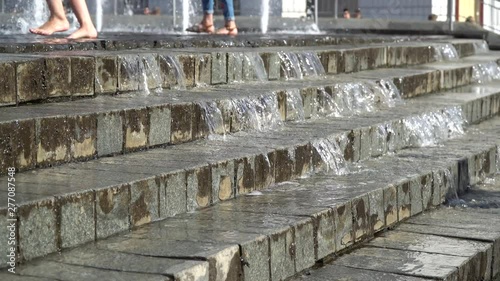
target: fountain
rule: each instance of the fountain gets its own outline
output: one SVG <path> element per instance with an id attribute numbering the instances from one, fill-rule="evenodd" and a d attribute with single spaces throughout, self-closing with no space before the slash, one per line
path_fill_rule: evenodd
<path id="1" fill-rule="evenodd" d="M 268 30 L 269 21 L 270 5 L 269 0 L 262 0 L 261 5 L 262 5 L 261 8 L 261 32 L 264 34 L 266 34 Z"/>
<path id="2" fill-rule="evenodd" d="M 473 66 L 473 70 L 472 81 L 476 82 L 477 83 L 485 83 L 500 79 L 500 67 L 497 63 L 493 62 L 488 62 L 490 63 L 484 63 L 476 65 Z"/>
<path id="3" fill-rule="evenodd" d="M 186 29 L 188 29 L 190 24 L 190 1 L 185 0 L 183 1 L 182 2 L 182 32 L 185 33 L 186 33 Z"/>
<path id="4" fill-rule="evenodd" d="M 98 32 L 100 32 L 102 31 L 103 19 L 103 7 L 106 1 L 107 0 L 96 0 L 96 28 Z"/>
<path id="5" fill-rule="evenodd" d="M 437 61 L 447 61 L 458 60 L 459 56 L 457 51 L 453 44 L 441 44 L 440 45 L 434 46 L 435 53 L 434 51 L 435 59 Z"/>

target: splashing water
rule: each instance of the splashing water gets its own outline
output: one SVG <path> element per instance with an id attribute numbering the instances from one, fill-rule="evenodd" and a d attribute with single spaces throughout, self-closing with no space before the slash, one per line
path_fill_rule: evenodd
<path id="1" fill-rule="evenodd" d="M 339 83 L 334 86 L 334 99 L 336 99 L 336 103 L 339 104 L 340 114 L 344 116 L 348 116 L 365 112 L 370 112 L 374 110 L 375 102 L 375 93 L 364 83 L 357 82 L 353 83 Z"/>
<path id="2" fill-rule="evenodd" d="M 457 51 L 453 44 L 442 44 L 433 47 L 435 51 L 434 53 L 436 62 L 437 61 L 445 61 L 458 60 L 459 56 Z"/>
<path id="3" fill-rule="evenodd" d="M 406 146 L 412 147 L 433 146 L 443 141 L 463 135 L 464 131 L 463 125 L 466 123 L 460 106 L 446 109 L 442 112 L 435 112 L 428 114 L 424 114 L 408 118 L 403 121 L 404 142 Z"/>
<path id="4" fill-rule="evenodd" d="M 162 57 L 162 58 L 165 62 L 170 70 L 173 72 L 174 78 L 176 81 L 176 87 L 179 89 L 186 89 L 186 85 L 184 73 L 181 65 L 177 57 L 173 56 L 164 56 L 166 57 Z"/>
<path id="5" fill-rule="evenodd" d="M 473 66 L 473 68 L 472 81 L 476 83 L 485 83 L 500 79 L 500 66 L 495 62 L 487 62 L 489 63 L 484 63 L 476 65 Z"/>
<path id="6" fill-rule="evenodd" d="M 203 111 L 203 118 L 209 130 L 209 139 L 216 139 L 216 136 L 222 135 L 222 138 L 225 139 L 225 128 L 222 114 L 216 103 L 212 101 L 210 102 L 200 102 L 198 103 Z"/>
<path id="7" fill-rule="evenodd" d="M 264 34 L 266 34 L 268 30 L 269 18 L 270 9 L 269 0 L 262 0 L 261 13 L 261 32 Z"/>
<path id="8" fill-rule="evenodd" d="M 139 68 L 142 78 L 139 89 L 144 91 L 148 94 L 150 93 L 149 89 L 160 91 L 162 87 L 163 83 L 163 79 L 161 73 L 160 67 L 156 58 L 154 55 L 144 55 L 139 61 Z"/>
<path id="9" fill-rule="evenodd" d="M 253 78 L 259 81 L 263 82 L 268 80 L 268 76 L 265 67 L 264 63 L 261 57 L 258 53 L 244 53 L 243 56 L 244 63 L 246 63 L 246 67 L 248 67 L 253 70 Z"/>
<path id="10" fill-rule="evenodd" d="M 323 66 L 316 53 L 312 52 L 302 52 L 297 54 L 300 64 L 303 75 L 304 76 L 323 76 L 325 75 L 325 71 Z"/>
<path id="11" fill-rule="evenodd" d="M 381 96 L 379 97 L 379 101 L 380 103 L 389 107 L 393 107 L 397 104 L 403 102 L 400 91 L 399 90 L 396 86 L 392 80 L 387 80 L 381 79 L 378 83 L 382 89 L 381 93 L 380 91 Z"/>
<path id="12" fill-rule="evenodd" d="M 303 103 L 302 96 L 299 89 L 290 89 L 292 90 L 287 90 L 286 95 L 286 119 L 289 121 L 301 121 L 305 120 L 305 116 Z"/>
<path id="13" fill-rule="evenodd" d="M 474 53 L 476 54 L 480 54 L 487 53 L 489 51 L 489 47 L 486 41 L 482 40 L 482 41 L 472 43 L 475 51 Z"/>
<path id="14" fill-rule="evenodd" d="M 336 141 L 331 141 L 327 139 L 320 140 L 316 140 L 312 143 L 314 150 L 320 157 L 323 165 L 315 166 L 315 173 L 320 172 L 331 173 L 337 175 L 343 175 L 349 173 L 349 170 L 344 157 L 342 151 L 340 147 Z"/>
<path id="15" fill-rule="evenodd" d="M 300 63 L 299 59 L 295 53 L 289 52 L 284 52 L 282 51 L 278 53 L 281 63 L 281 69 L 283 73 L 286 80 L 291 79 L 303 79 L 303 75 L 300 67 Z"/>
<path id="16" fill-rule="evenodd" d="M 319 88 L 318 91 L 318 102 L 319 100 L 318 115 L 321 116 L 327 116 L 340 117 L 341 115 L 340 111 L 339 106 L 332 97 L 324 88 Z"/>
<path id="17" fill-rule="evenodd" d="M 258 99 L 258 103 L 257 112 L 259 114 L 259 118 L 263 121 L 259 122 L 264 126 L 259 130 L 273 129 L 280 128 L 283 124 L 279 111 L 278 100 L 275 94 L 273 93 L 267 95 L 263 95 Z"/>
<path id="18" fill-rule="evenodd" d="M 16 24 L 17 28 L 19 29 L 21 33 L 29 33 L 29 29 L 32 27 L 36 27 L 40 26 L 45 23 L 48 18 L 49 11 L 46 1 L 29 1 L 32 2 L 28 6 L 18 18 Z M 16 8 L 17 6 L 20 4 L 16 4 Z"/>

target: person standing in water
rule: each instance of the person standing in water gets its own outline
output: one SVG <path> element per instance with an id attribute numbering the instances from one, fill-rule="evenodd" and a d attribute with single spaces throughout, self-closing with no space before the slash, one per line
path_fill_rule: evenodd
<path id="1" fill-rule="evenodd" d="M 30 29 L 31 33 L 39 35 L 48 36 L 58 32 L 63 32 L 69 30 L 69 23 L 66 16 L 63 4 L 61 0 L 46 0 L 50 11 L 50 16 L 47 22 L 37 28 Z M 70 0 L 74 12 L 80 25 L 79 29 L 70 35 L 67 39 L 97 38 L 97 31 L 91 19 L 86 2 L 85 0 Z"/>
<path id="2" fill-rule="evenodd" d="M 214 25 L 213 19 L 214 7 L 214 0 L 202 0 L 203 12 L 203 18 L 200 24 L 191 27 L 185 30 L 190 32 L 215 34 L 232 35 L 238 35 L 238 30 L 235 21 L 234 9 L 233 0 L 222 0 L 224 7 L 223 12 L 225 20 L 225 27 L 220 29 L 216 31 Z"/>

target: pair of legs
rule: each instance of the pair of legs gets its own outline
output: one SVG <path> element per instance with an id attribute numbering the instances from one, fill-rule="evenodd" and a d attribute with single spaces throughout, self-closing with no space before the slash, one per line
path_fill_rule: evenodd
<path id="1" fill-rule="evenodd" d="M 233 0 L 222 0 L 224 5 L 224 9 L 225 27 L 216 31 L 215 33 L 213 22 L 214 4 L 214 0 L 202 0 L 203 9 L 204 13 L 203 19 L 199 26 L 201 31 L 212 33 L 232 35 L 236 35 L 238 32 L 235 21 L 234 9 Z"/>
<path id="2" fill-rule="evenodd" d="M 37 28 L 30 29 L 30 32 L 35 34 L 48 36 L 56 32 L 63 32 L 69 30 L 69 23 L 66 17 L 64 7 L 61 0 L 47 0 L 50 12 L 50 19 L 44 24 Z M 70 0 L 72 6 L 75 14 L 80 24 L 80 28 L 68 37 L 69 39 L 92 38 L 97 38 L 97 32 L 92 22 L 87 5 L 85 0 Z"/>

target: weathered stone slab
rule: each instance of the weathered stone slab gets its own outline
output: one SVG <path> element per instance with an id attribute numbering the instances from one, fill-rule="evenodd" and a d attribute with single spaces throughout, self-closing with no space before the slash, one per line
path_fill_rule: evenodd
<path id="1" fill-rule="evenodd" d="M 47 97 L 47 88 L 45 82 L 46 68 L 44 59 L 36 59 L 30 60 L 20 61 L 16 63 L 17 94 L 17 98 L 18 102 L 24 102 L 36 100 L 43 99 Z"/>
<path id="2" fill-rule="evenodd" d="M 0 168 L 3 173 L 10 167 L 14 167 L 18 169 L 25 169 L 33 167 L 36 162 L 36 155 L 37 149 L 35 143 L 35 134 L 36 128 L 34 120 L 22 120 L 12 123 L 0 123 L 0 135 L 3 135 L 0 139 L 0 149 L 3 153 L 3 156 L 0 160 Z"/>
<path id="3" fill-rule="evenodd" d="M 371 248 L 362 248 L 339 258 L 336 262 L 337 265 L 348 266 L 352 268 L 357 268 L 397 274 L 402 274 L 417 277 L 431 278 L 441 280 L 467 280 L 461 279 L 456 269 L 461 267 L 467 262 L 467 258 L 463 257 L 438 254 L 434 254 L 387 249 Z"/>
<path id="4" fill-rule="evenodd" d="M 139 90 L 140 79 L 141 75 L 140 71 L 139 62 L 140 59 L 138 55 L 119 55 L 117 60 L 118 68 L 118 90 L 122 92 L 131 91 L 135 91 Z"/>
<path id="5" fill-rule="evenodd" d="M 96 231 L 95 226 L 95 193 L 92 191 L 88 191 L 55 198 L 60 218 L 60 222 L 58 222 L 60 231 L 61 248 L 67 248 L 77 246 L 94 240 Z"/>
<path id="6" fill-rule="evenodd" d="M 171 105 L 171 143 L 176 144 L 189 141 L 192 139 L 192 132 L 193 110 L 193 104 L 189 103 L 184 103 L 182 104 L 175 104 Z"/>
<path id="7" fill-rule="evenodd" d="M 85 115 L 73 117 L 68 115 L 67 122 L 68 120 L 69 133 L 74 132 L 74 135 L 69 135 L 70 141 L 70 157 L 72 160 L 87 159 L 94 157 L 97 153 L 97 115 L 91 114 L 93 115 Z"/>
<path id="8" fill-rule="evenodd" d="M 152 179 L 148 179 L 135 182 L 130 185 L 130 220 L 131 226 L 139 226 L 160 219 L 160 209 L 161 207 L 159 203 L 161 203 L 159 196 L 160 192 L 160 186 L 154 178 Z"/>
<path id="9" fill-rule="evenodd" d="M 381 248 L 387 248 L 408 251 L 442 254 L 446 255 L 466 257 L 469 259 L 464 267 L 464 280 L 491 280 L 492 252 L 491 244 L 487 243 L 466 240 L 464 239 L 456 239 L 438 236 L 395 231 L 386 233 L 369 242 L 369 245 Z"/>
<path id="10" fill-rule="evenodd" d="M 0 72 L 2 75 L 0 78 L 0 106 L 16 104 L 17 100 L 16 93 L 16 69 L 14 63 L 10 62 L 0 62 Z"/>
<path id="11" fill-rule="evenodd" d="M 210 85 L 212 77 L 212 59 L 210 54 L 199 54 L 196 58 L 195 66 L 196 68 L 196 73 L 195 82 L 196 86 L 205 86 Z M 229 61 L 228 64 L 229 66 Z"/>
<path id="12" fill-rule="evenodd" d="M 100 114 L 97 118 L 97 152 L 99 156 L 103 156 L 118 153 L 123 150 L 123 112 L 111 112 L 109 113 Z"/>
<path id="13" fill-rule="evenodd" d="M 148 141 L 149 139 L 149 146 L 154 146 L 159 145 L 166 144 L 170 142 L 171 130 L 171 113 L 170 108 L 167 104 L 166 106 L 162 106 L 154 107 L 148 109 L 150 123 Z"/>
<path id="14" fill-rule="evenodd" d="M 302 275 L 298 277 L 293 277 L 290 281 L 361 281 L 372 280 L 395 281 L 424 281 L 429 279 L 412 277 L 403 275 L 399 275 L 390 273 L 374 271 L 348 267 L 334 264 L 330 264 L 319 269 L 312 271 L 308 271 L 308 274 Z"/>
<path id="15" fill-rule="evenodd" d="M 70 136 L 68 130 L 69 125 L 66 117 L 55 117 L 53 118 L 46 118 L 37 120 L 36 124 L 37 144 L 37 164 L 44 166 L 50 164 L 61 162 L 65 162 L 69 160 Z"/>
<path id="16" fill-rule="evenodd" d="M 72 56 L 71 59 L 71 64 L 70 87 L 69 87 L 72 96 L 89 96 L 94 95 L 95 88 L 96 66 L 96 62 L 94 58 L 88 57 L 80 57 Z"/>
<path id="17" fill-rule="evenodd" d="M 124 150 L 129 151 L 134 150 L 146 147 L 148 143 L 148 138 L 150 130 L 150 125 L 149 113 L 146 108 L 140 108 L 138 109 L 124 110 Z"/>
<path id="18" fill-rule="evenodd" d="M 161 217 L 169 217 L 184 213 L 187 211 L 187 195 L 186 172 L 182 170 L 183 171 L 172 172 L 165 176 L 162 180 L 164 183 L 165 190 L 160 190 L 160 194 L 164 192 L 165 196 L 165 205 L 161 207 L 160 214 Z"/>
<path id="19" fill-rule="evenodd" d="M 116 93 L 118 86 L 118 71 L 117 56 L 96 56 L 95 61 L 95 92 L 100 94 L 101 93 Z"/>
<path id="20" fill-rule="evenodd" d="M 95 209 L 96 215 L 96 235 L 97 239 L 105 238 L 122 231 L 129 229 L 130 225 L 130 213 L 129 208 L 131 200 L 130 195 L 130 186 L 126 185 L 115 187 L 96 190 L 96 205 Z"/>

